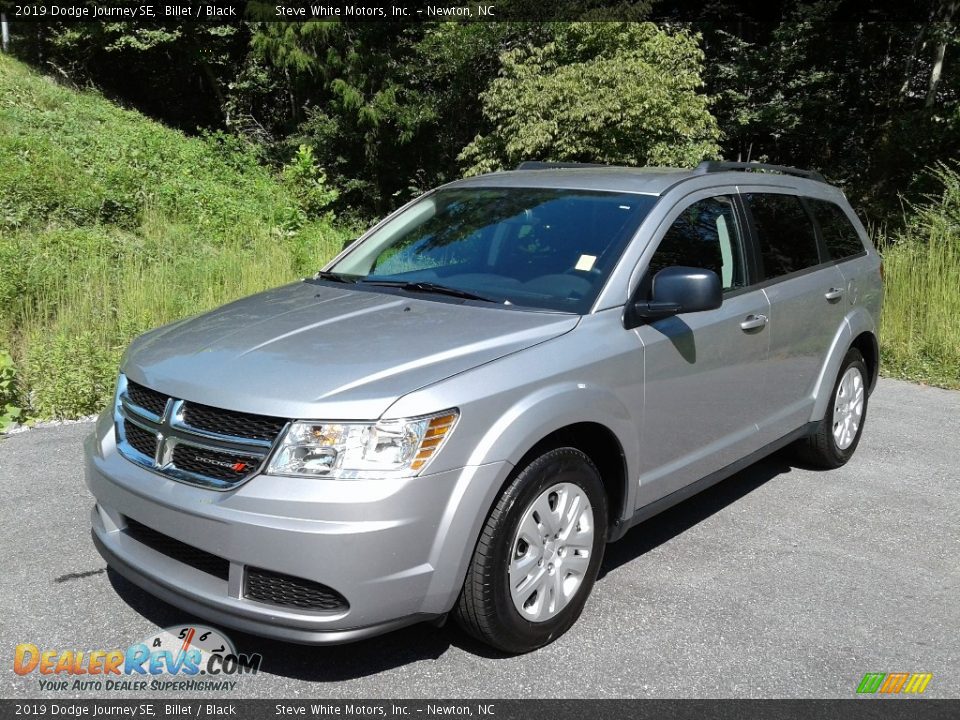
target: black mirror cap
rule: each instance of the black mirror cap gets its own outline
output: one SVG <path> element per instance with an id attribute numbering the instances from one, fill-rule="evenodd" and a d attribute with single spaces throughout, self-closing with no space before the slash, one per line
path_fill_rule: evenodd
<path id="1" fill-rule="evenodd" d="M 686 266 L 672 266 L 659 271 L 653 278 L 651 286 L 651 301 L 634 301 L 629 304 L 624 319 L 626 328 L 635 327 L 643 323 L 682 313 L 697 312 L 719 308 L 722 303 L 722 286 L 718 275 L 711 270 Z"/>
<path id="2" fill-rule="evenodd" d="M 682 313 L 704 311 L 719 308 L 722 302 L 722 287 L 718 275 L 713 271 L 707 269 L 684 266 L 676 266 L 663 269 L 654 276 L 651 291 L 652 301 L 656 303 L 670 303 L 679 305 Z"/>

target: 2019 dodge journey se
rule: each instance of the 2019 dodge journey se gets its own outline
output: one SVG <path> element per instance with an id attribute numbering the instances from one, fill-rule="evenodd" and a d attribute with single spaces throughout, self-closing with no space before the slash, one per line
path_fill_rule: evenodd
<path id="1" fill-rule="evenodd" d="M 146 333 L 132 343 L 122 362 L 114 404 L 103 413 L 86 445 L 86 480 L 97 502 L 92 512 L 93 539 L 110 566 L 147 591 L 204 619 L 264 636 L 305 643 L 345 642 L 451 614 L 475 637 L 508 652 L 525 652 L 555 640 L 576 621 L 595 582 L 605 546 L 639 522 L 790 443 L 811 463 L 829 469 L 846 463 L 858 445 L 878 367 L 877 325 L 882 292 L 880 259 L 842 193 L 813 172 L 756 164 L 704 163 L 692 171 L 525 162 L 519 169 L 460 180 L 431 191 L 387 217 L 312 277 Z"/>

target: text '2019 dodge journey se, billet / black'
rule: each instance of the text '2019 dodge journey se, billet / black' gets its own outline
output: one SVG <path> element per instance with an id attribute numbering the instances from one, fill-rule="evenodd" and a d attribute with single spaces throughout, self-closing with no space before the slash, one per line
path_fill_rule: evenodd
<path id="1" fill-rule="evenodd" d="M 813 172 L 756 164 L 704 163 L 692 171 L 525 163 L 519 169 L 456 181 L 423 195 L 382 221 L 314 276 L 146 333 L 133 342 L 122 362 L 115 399 L 86 443 L 86 479 L 96 501 L 92 516 L 94 542 L 111 567 L 155 595 L 202 618 L 263 636 L 305 643 L 341 643 L 452 613 L 470 634 L 504 651 L 523 652 L 549 643 L 575 623 L 595 582 L 606 543 L 620 538 L 630 527 L 789 443 L 811 463 L 829 468 L 845 464 L 857 447 L 878 369 L 877 325 L 882 293 L 880 259 L 842 193 Z"/>

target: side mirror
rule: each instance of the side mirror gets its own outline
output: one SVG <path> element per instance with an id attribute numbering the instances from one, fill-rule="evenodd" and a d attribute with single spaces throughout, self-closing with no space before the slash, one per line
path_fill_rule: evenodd
<path id="1" fill-rule="evenodd" d="M 673 266 L 659 271 L 652 280 L 650 301 L 633 301 L 626 307 L 625 324 L 628 329 L 646 322 L 678 314 L 704 311 L 719 308 L 722 303 L 722 286 L 717 273 L 707 269 L 681 266 Z"/>

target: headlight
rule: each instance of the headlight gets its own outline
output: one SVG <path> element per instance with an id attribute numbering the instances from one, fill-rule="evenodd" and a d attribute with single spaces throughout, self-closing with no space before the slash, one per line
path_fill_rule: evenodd
<path id="1" fill-rule="evenodd" d="M 269 464 L 267 473 L 277 475 L 341 478 L 394 477 L 421 472 L 442 446 L 452 430 L 458 418 L 458 410 L 448 410 L 436 414 L 412 419 L 383 421 L 375 423 L 339 423 L 316 421 L 298 421 L 291 424 Z"/>

